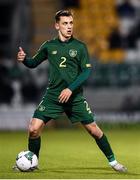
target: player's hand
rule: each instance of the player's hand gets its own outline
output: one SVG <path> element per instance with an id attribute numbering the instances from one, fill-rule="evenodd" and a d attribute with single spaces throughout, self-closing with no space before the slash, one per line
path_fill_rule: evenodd
<path id="1" fill-rule="evenodd" d="M 19 47 L 19 50 L 17 56 L 17 60 L 21 62 L 24 61 L 26 54 L 23 50 L 22 47 Z"/>
<path id="2" fill-rule="evenodd" d="M 67 88 L 63 90 L 62 90 L 58 98 L 60 103 L 66 103 L 69 99 L 72 93 L 73 92 L 69 89 Z"/>

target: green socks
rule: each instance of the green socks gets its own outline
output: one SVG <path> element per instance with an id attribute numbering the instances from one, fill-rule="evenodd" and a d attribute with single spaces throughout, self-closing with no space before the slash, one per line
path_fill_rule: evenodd
<path id="1" fill-rule="evenodd" d="M 106 136 L 103 134 L 103 136 L 99 139 L 95 139 L 98 146 L 104 154 L 110 163 L 111 162 L 115 160 L 115 158 L 113 152 L 109 143 Z"/>
<path id="2" fill-rule="evenodd" d="M 95 138 L 96 142 L 98 146 L 104 154 L 110 163 L 111 162 L 115 160 L 115 158 L 113 152 L 109 143 L 106 136 L 103 134 L 103 136 L 99 139 Z M 37 157 L 39 157 L 39 153 L 41 144 L 41 138 L 39 137 L 35 139 L 33 139 L 29 138 L 28 141 L 28 149 L 37 155 Z"/>
<path id="3" fill-rule="evenodd" d="M 39 157 L 39 153 L 41 144 L 41 138 L 39 137 L 35 139 L 33 139 L 29 138 L 28 141 L 28 149 L 37 155 L 37 157 Z"/>

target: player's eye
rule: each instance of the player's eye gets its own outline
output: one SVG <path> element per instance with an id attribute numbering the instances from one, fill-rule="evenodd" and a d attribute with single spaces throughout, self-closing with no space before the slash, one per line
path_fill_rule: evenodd
<path id="1" fill-rule="evenodd" d="M 64 21 L 63 25 L 67 25 L 69 23 L 65 22 Z"/>

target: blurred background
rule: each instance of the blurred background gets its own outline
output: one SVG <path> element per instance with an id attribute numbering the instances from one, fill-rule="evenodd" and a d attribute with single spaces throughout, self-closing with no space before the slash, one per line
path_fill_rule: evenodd
<path id="1" fill-rule="evenodd" d="M 19 46 L 22 46 L 28 56 L 33 56 L 42 43 L 47 40 L 51 39 L 57 35 L 57 33 L 54 28 L 54 18 L 55 12 L 61 9 L 70 9 L 73 11 L 75 19 L 74 24 L 74 36 L 86 43 L 88 47 L 93 68 L 91 75 L 86 83 L 84 87 L 87 100 L 93 111 L 95 111 L 97 121 L 101 122 L 126 123 L 133 123 L 140 122 L 140 0 L 19 0 L 0 0 L 0 86 L 0 130 L 9 129 L 9 130 L 22 129 L 26 129 L 33 112 L 40 100 L 46 89 L 48 80 L 48 63 L 43 63 L 35 69 L 28 69 L 21 63 L 17 63 L 16 58 Z M 52 121 L 49 125 L 53 127 L 60 126 L 70 126 L 62 117 L 62 121 L 56 122 Z"/>

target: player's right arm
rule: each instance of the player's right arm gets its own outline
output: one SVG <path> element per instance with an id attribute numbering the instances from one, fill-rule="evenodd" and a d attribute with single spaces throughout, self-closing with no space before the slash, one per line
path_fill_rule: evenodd
<path id="1" fill-rule="evenodd" d="M 19 51 L 17 55 L 17 59 L 20 63 L 21 62 L 26 66 L 30 68 L 34 68 L 36 67 L 45 60 L 47 59 L 47 51 L 43 44 L 38 51 L 32 58 L 28 58 L 26 55 L 26 54 L 22 48 L 20 47 L 19 46 Z"/>
<path id="2" fill-rule="evenodd" d="M 17 55 L 17 59 L 19 62 L 23 62 L 25 58 L 26 54 L 23 50 L 22 47 L 19 47 L 19 50 Z"/>

